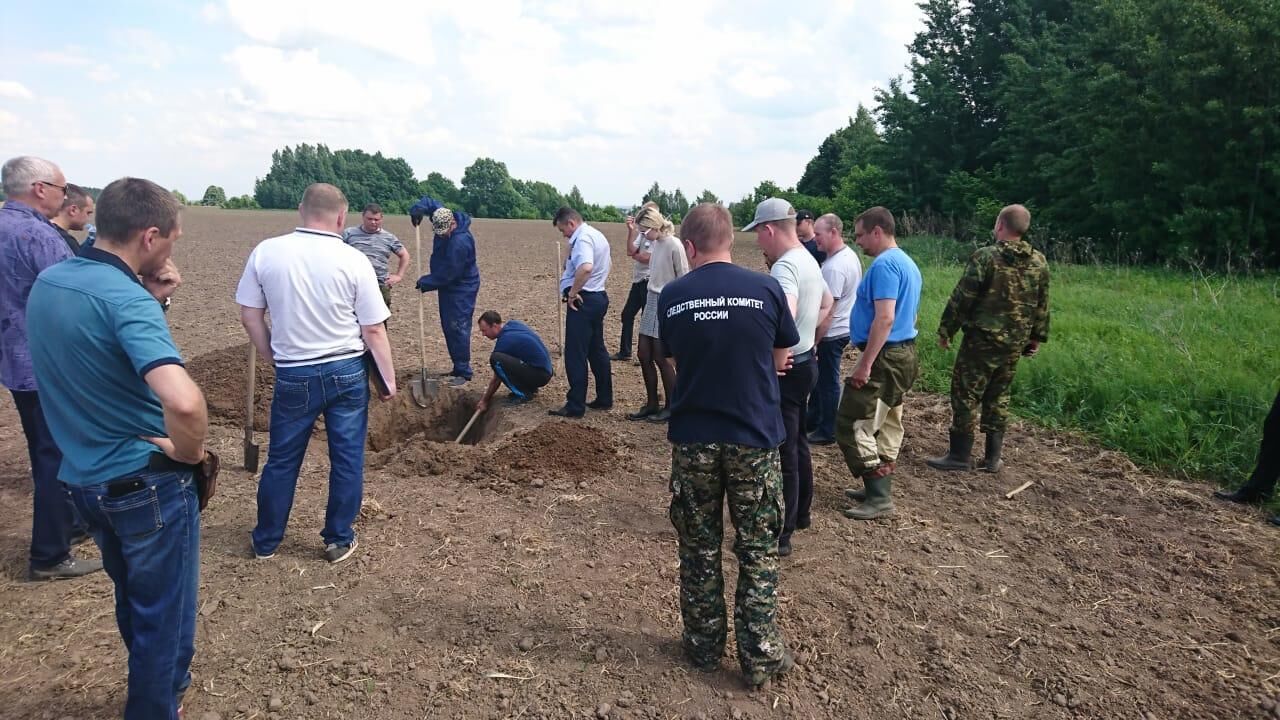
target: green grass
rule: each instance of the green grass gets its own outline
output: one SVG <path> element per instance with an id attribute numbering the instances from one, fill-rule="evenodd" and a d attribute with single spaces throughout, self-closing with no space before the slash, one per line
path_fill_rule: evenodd
<path id="1" fill-rule="evenodd" d="M 1168 269 L 1056 264 L 1052 267 L 1050 340 L 1035 359 L 1021 361 L 1010 401 L 1015 413 L 1044 425 L 1079 430 L 1142 463 L 1180 476 L 1204 478 L 1230 486 L 1239 485 L 1253 469 L 1263 421 L 1275 396 L 1280 373 L 1280 275 L 1216 276 Z M 920 314 L 922 389 L 946 394 L 955 352 L 938 349 L 935 340 L 938 320 L 972 247 L 944 238 L 909 238 L 901 243 L 922 269 L 924 285 Z"/>

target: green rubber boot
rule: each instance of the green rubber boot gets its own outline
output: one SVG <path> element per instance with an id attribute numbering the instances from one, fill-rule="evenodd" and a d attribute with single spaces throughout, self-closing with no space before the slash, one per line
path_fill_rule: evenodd
<path id="1" fill-rule="evenodd" d="M 847 518 L 861 520 L 871 520 L 892 514 L 895 510 L 891 497 L 892 475 L 887 475 L 882 477 L 869 476 L 864 480 L 866 487 L 866 500 L 859 506 L 844 510 L 843 513 Z"/>
<path id="2" fill-rule="evenodd" d="M 926 464 L 932 468 L 944 471 L 967 471 L 971 469 L 971 457 L 974 440 L 973 434 L 954 431 L 949 433 L 949 449 L 946 455 L 927 459 Z"/>
<path id="3" fill-rule="evenodd" d="M 1003 440 L 1003 431 L 995 431 L 986 433 L 985 438 L 985 457 L 983 465 L 983 469 L 987 472 L 992 473 L 997 473 L 1002 466 L 1001 456 Z"/>
<path id="4" fill-rule="evenodd" d="M 896 462 L 885 460 L 881 457 L 881 464 L 877 469 L 872 471 L 872 474 L 882 475 L 883 476 L 892 475 L 896 468 Z M 845 490 L 845 495 L 850 499 L 859 502 L 864 502 L 866 499 L 866 490 L 864 485 L 864 488 L 849 488 Z"/>

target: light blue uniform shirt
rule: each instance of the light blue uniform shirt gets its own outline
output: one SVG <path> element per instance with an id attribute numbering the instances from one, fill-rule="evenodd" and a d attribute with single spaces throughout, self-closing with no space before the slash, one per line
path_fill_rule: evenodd
<path id="1" fill-rule="evenodd" d="M 608 242 L 604 235 L 586 223 L 581 223 L 569 239 L 569 253 L 560 283 L 561 293 L 572 287 L 577 268 L 584 263 L 592 263 L 592 271 L 582 289 L 583 291 L 596 292 L 604 291 L 611 266 L 611 254 Z"/>

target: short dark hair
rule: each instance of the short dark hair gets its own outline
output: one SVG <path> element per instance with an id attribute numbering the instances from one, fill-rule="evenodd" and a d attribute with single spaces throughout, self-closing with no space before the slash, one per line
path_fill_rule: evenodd
<path id="1" fill-rule="evenodd" d="M 127 241 L 133 233 L 155 226 L 164 237 L 169 235 L 177 225 L 182 205 L 170 191 L 151 181 L 139 178 L 126 177 L 114 181 L 100 192 L 96 213 L 98 235 L 106 240 L 119 243 Z"/>
<path id="2" fill-rule="evenodd" d="M 362 211 L 362 214 L 383 214 L 383 209 L 379 204 L 371 202 L 365 205 Z"/>
<path id="3" fill-rule="evenodd" d="M 681 225 L 680 234 L 684 240 L 691 243 L 698 251 L 707 252 L 717 250 L 731 242 L 734 236 L 732 217 L 727 209 L 719 203 L 703 203 L 694 207 L 684 219 Z"/>
<path id="4" fill-rule="evenodd" d="M 893 215 L 887 208 L 880 206 L 875 206 L 861 213 L 855 220 L 855 228 L 857 223 L 861 223 L 863 232 L 870 232 L 873 228 L 878 227 L 886 234 L 892 237 L 896 235 L 896 225 Z"/>
<path id="5" fill-rule="evenodd" d="M 583 219 L 579 212 L 574 209 L 567 206 L 561 206 L 555 213 L 552 220 L 552 224 L 557 227 L 566 222 L 572 220 L 581 223 Z"/>
<path id="6" fill-rule="evenodd" d="M 91 197 L 89 193 L 80 186 L 67 182 L 66 187 L 65 198 L 62 207 L 64 210 L 74 205 L 82 208 Z"/>
<path id="7" fill-rule="evenodd" d="M 502 317 L 497 311 L 489 310 L 481 314 L 477 322 L 483 322 L 488 325 L 498 325 L 502 324 Z"/>

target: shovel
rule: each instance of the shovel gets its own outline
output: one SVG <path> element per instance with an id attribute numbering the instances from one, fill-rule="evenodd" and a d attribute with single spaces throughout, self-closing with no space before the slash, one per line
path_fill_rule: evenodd
<path id="1" fill-rule="evenodd" d="M 428 377 L 426 365 L 425 334 L 424 305 L 425 293 L 420 292 L 418 307 L 420 349 L 421 353 L 421 365 L 419 375 L 411 379 L 410 384 L 411 395 L 415 404 L 423 408 L 429 408 L 439 392 L 439 379 Z M 420 278 L 422 273 L 422 258 L 420 226 L 415 226 L 415 247 L 418 273 Z"/>
<path id="2" fill-rule="evenodd" d="M 245 416 L 243 445 L 244 465 L 245 469 L 250 472 L 257 472 L 259 465 L 259 446 L 253 442 L 253 429 L 255 410 L 256 371 L 256 347 L 250 341 L 248 352 L 247 390 L 246 394 L 247 398 Z"/>
<path id="3" fill-rule="evenodd" d="M 460 444 L 463 439 L 476 421 L 480 416 L 482 412 L 479 408 L 472 415 L 470 419 L 456 438 L 455 444 Z"/>
<path id="4" fill-rule="evenodd" d="M 563 332 L 564 324 L 562 316 L 562 303 L 559 285 L 560 281 L 560 275 L 553 274 L 556 292 L 555 299 L 557 311 L 557 353 L 563 357 Z M 560 242 L 557 239 L 556 243 L 558 264 L 558 272 L 563 272 L 564 268 Z"/>

